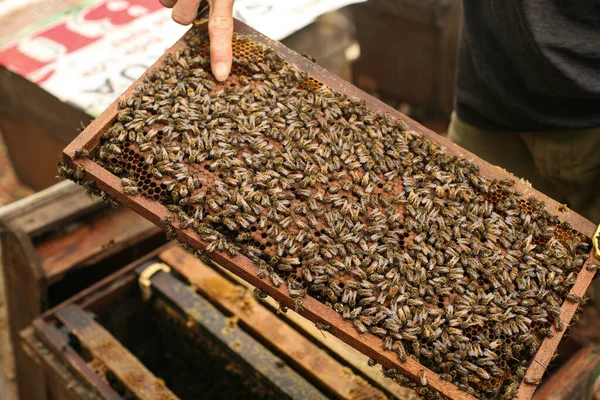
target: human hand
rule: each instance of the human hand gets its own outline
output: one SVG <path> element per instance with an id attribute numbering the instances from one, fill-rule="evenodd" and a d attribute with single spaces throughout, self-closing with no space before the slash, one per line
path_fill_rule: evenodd
<path id="1" fill-rule="evenodd" d="M 210 40 L 210 53 L 211 67 L 213 74 L 218 81 L 222 81 L 226 80 L 231 70 L 232 60 L 233 13 L 233 6 L 234 0 L 207 0 L 210 6 L 209 15 L 208 29 Z M 162 5 L 169 8 L 173 8 L 172 15 L 173 20 L 178 23 L 184 25 L 188 25 L 192 23 L 196 17 L 200 0 L 160 0 Z"/>

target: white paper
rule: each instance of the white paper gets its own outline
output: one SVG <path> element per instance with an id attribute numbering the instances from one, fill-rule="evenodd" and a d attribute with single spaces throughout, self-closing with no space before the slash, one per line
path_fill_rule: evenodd
<path id="1" fill-rule="evenodd" d="M 319 16 L 325 13 L 330 12 L 351 4 L 363 2 L 367 0 L 237 0 L 234 4 L 234 17 L 243 22 L 267 36 L 275 40 L 281 40 L 295 32 L 310 24 Z"/>

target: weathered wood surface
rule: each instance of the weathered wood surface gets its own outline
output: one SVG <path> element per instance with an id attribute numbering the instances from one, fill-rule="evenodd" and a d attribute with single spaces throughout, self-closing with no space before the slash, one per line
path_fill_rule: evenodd
<path id="1" fill-rule="evenodd" d="M 158 235 L 161 231 L 150 223 L 129 210 L 122 208 L 102 213 L 83 223 L 67 234 L 52 240 L 46 241 L 37 246 L 36 251 L 41 260 L 42 267 L 50 283 L 59 279 L 67 272 L 84 265 L 93 265 L 96 260 L 107 257 L 154 235 Z"/>
<path id="2" fill-rule="evenodd" d="M 205 331 L 220 344 L 224 344 L 233 350 L 244 366 L 249 367 L 248 371 L 259 374 L 265 382 L 269 382 L 268 386 L 276 392 L 278 397 L 300 400 L 306 399 L 323 400 L 327 398 L 310 382 L 293 369 L 282 366 L 280 359 L 259 342 L 239 327 L 232 323 L 207 300 L 197 295 L 193 290 L 169 273 L 159 272 L 151 278 L 151 286 L 160 294 L 161 298 L 165 298 L 181 312 Z M 269 342 L 271 346 L 276 345 Z"/>
<path id="3" fill-rule="evenodd" d="M 103 380 L 96 373 L 69 344 L 69 340 L 54 326 L 52 322 L 49 323 L 41 318 L 37 318 L 32 325 L 36 335 L 50 350 L 58 359 L 70 368 L 73 373 L 85 382 L 88 382 L 103 399 L 110 400 L 119 400 L 122 398 Z"/>
<path id="4" fill-rule="evenodd" d="M 84 399 L 89 400 L 101 400 L 100 395 L 87 385 L 68 369 L 64 362 L 54 355 L 50 350 L 37 336 L 31 326 L 20 332 L 21 344 L 27 355 L 33 362 L 41 366 L 44 372 L 44 376 L 38 381 L 37 387 L 47 390 L 45 393 L 40 393 L 40 397 L 34 400 L 43 400 L 47 393 L 51 399 L 78 400 Z"/>
<path id="5" fill-rule="evenodd" d="M 177 400 L 176 396 L 167 388 L 162 380 L 158 379 L 134 356 L 105 329 L 96 322 L 78 306 L 71 305 L 57 311 L 56 316 L 79 340 L 83 347 L 102 363 L 136 396 L 141 399 L 152 399 Z"/>

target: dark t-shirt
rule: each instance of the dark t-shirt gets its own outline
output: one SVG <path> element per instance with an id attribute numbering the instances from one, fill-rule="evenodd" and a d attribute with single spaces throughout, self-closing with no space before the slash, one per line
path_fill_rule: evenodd
<path id="1" fill-rule="evenodd" d="M 600 0 L 463 0 L 464 16 L 459 55 L 456 91 L 456 109 L 459 117 L 468 123 L 482 128 L 515 131 L 578 129 L 600 126 Z"/>

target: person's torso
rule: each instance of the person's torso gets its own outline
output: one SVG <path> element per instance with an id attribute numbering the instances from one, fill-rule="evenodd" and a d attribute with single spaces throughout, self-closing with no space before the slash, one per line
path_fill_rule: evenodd
<path id="1" fill-rule="evenodd" d="M 456 92 L 457 110 L 459 117 L 469 123 L 486 128 L 521 131 L 534 130 L 574 129 L 600 126 L 600 0 L 463 0 L 464 14 Z"/>

